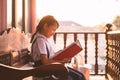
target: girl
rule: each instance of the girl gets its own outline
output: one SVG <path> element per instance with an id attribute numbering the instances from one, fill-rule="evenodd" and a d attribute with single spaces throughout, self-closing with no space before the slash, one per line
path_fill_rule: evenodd
<path id="1" fill-rule="evenodd" d="M 42 65 L 50 64 L 54 62 L 58 62 L 63 64 L 69 61 L 70 59 L 67 58 L 62 60 L 54 60 L 49 58 L 54 55 L 55 52 L 54 51 L 48 40 L 51 36 L 53 36 L 56 30 L 59 26 L 59 24 L 56 19 L 52 16 L 50 15 L 46 15 L 48 16 L 44 16 L 40 21 L 36 29 L 36 31 L 33 35 L 31 39 L 32 45 L 31 51 L 33 59 L 35 64 L 34 66 L 36 67 Z M 69 71 L 69 73 L 68 80 L 86 80 L 82 78 L 84 78 L 84 75 L 83 74 L 78 72 L 73 69 L 68 67 Z M 35 79 L 33 80 L 37 80 L 39 79 Z M 54 80 L 53 78 L 52 80 Z"/>
<path id="2" fill-rule="evenodd" d="M 48 64 L 55 62 L 57 62 L 64 63 L 68 61 L 70 59 L 65 59 L 60 61 L 58 60 L 53 60 L 49 58 L 54 55 L 55 52 L 54 51 L 48 40 L 51 36 L 53 36 L 56 30 L 59 26 L 59 24 L 56 19 L 52 16 L 50 15 L 46 15 L 48 16 L 44 16 L 40 21 L 36 29 L 36 32 L 34 34 L 31 39 L 32 45 L 31 52 L 32 50 L 32 56 L 35 63 L 35 66 L 38 66 Z"/>

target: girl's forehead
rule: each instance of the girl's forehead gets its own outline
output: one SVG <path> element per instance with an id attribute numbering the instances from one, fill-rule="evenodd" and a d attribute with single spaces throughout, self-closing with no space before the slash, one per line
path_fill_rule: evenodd
<path id="1" fill-rule="evenodd" d="M 58 24 L 57 23 L 53 23 L 54 26 L 58 26 Z"/>
<path id="2" fill-rule="evenodd" d="M 58 27 L 58 24 L 56 23 L 53 24 L 48 26 L 51 26 Z"/>
<path id="3" fill-rule="evenodd" d="M 56 25 L 52 25 L 48 28 L 57 29 L 59 27 Z"/>

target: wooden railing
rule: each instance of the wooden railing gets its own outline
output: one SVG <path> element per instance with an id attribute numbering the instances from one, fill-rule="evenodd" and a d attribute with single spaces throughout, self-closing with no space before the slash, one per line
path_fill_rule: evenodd
<path id="1" fill-rule="evenodd" d="M 59 39 L 62 39 L 63 40 L 63 44 L 64 44 L 63 48 L 65 48 L 66 47 L 68 42 L 71 40 L 76 41 L 78 39 L 80 39 L 80 41 L 84 49 L 84 62 L 85 64 L 89 64 L 88 61 L 88 56 L 89 58 L 88 53 L 89 53 L 94 56 L 95 60 L 93 61 L 96 62 L 92 65 L 93 69 L 94 72 L 90 74 L 92 74 L 97 75 L 102 73 L 100 73 L 99 72 L 99 68 L 98 70 L 99 66 L 98 58 L 99 56 L 98 57 L 99 53 L 98 49 L 99 51 L 98 43 L 101 44 L 99 43 L 100 39 L 100 37 L 103 42 L 101 43 L 105 45 L 105 46 L 103 46 L 105 51 L 106 48 L 106 38 L 105 34 L 107 33 L 103 32 L 56 32 L 56 33 L 53 38 L 56 44 L 59 43 L 61 44 L 60 41 L 62 40 L 58 40 L 58 43 L 57 41 L 57 40 L 61 34 L 62 36 L 63 37 Z M 91 36 L 92 40 L 94 43 L 92 43 L 92 45 L 89 45 L 90 43 L 87 42 L 91 39 L 90 38 Z M 94 47 L 94 51 L 93 49 L 94 52 L 90 52 L 87 50 L 91 48 L 91 50 L 93 46 Z M 70 35 L 72 35 L 72 37 L 67 37 Z M 101 74 L 105 75 L 105 72 Z M 102 53 L 100 54 L 104 54 L 106 53 Z M 100 35 L 102 35 L 102 39 L 101 36 Z M 103 65 L 104 67 L 106 66 L 104 65 Z M 105 71 L 105 67 L 104 70 Z M 94 54 L 96 55 L 93 55 Z"/>
<path id="2" fill-rule="evenodd" d="M 106 73 L 106 77 L 110 80 L 120 80 L 120 31 L 110 31 L 112 32 L 108 32 L 107 37 L 107 45 L 108 43 L 107 48 L 107 57 L 105 58 L 107 58 Z"/>

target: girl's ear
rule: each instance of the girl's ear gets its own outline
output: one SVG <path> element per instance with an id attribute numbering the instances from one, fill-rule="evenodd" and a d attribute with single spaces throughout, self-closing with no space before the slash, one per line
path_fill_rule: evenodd
<path id="1" fill-rule="evenodd" d="M 46 22 L 43 27 L 44 29 L 45 30 L 46 30 L 48 26 Z"/>

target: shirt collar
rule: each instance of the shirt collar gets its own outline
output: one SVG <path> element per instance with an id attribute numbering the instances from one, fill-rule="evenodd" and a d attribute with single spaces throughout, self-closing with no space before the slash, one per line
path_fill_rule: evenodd
<path id="1" fill-rule="evenodd" d="M 47 37 L 42 34 L 38 33 L 37 32 L 36 37 L 40 37 L 46 39 L 44 40 L 48 40 Z"/>

